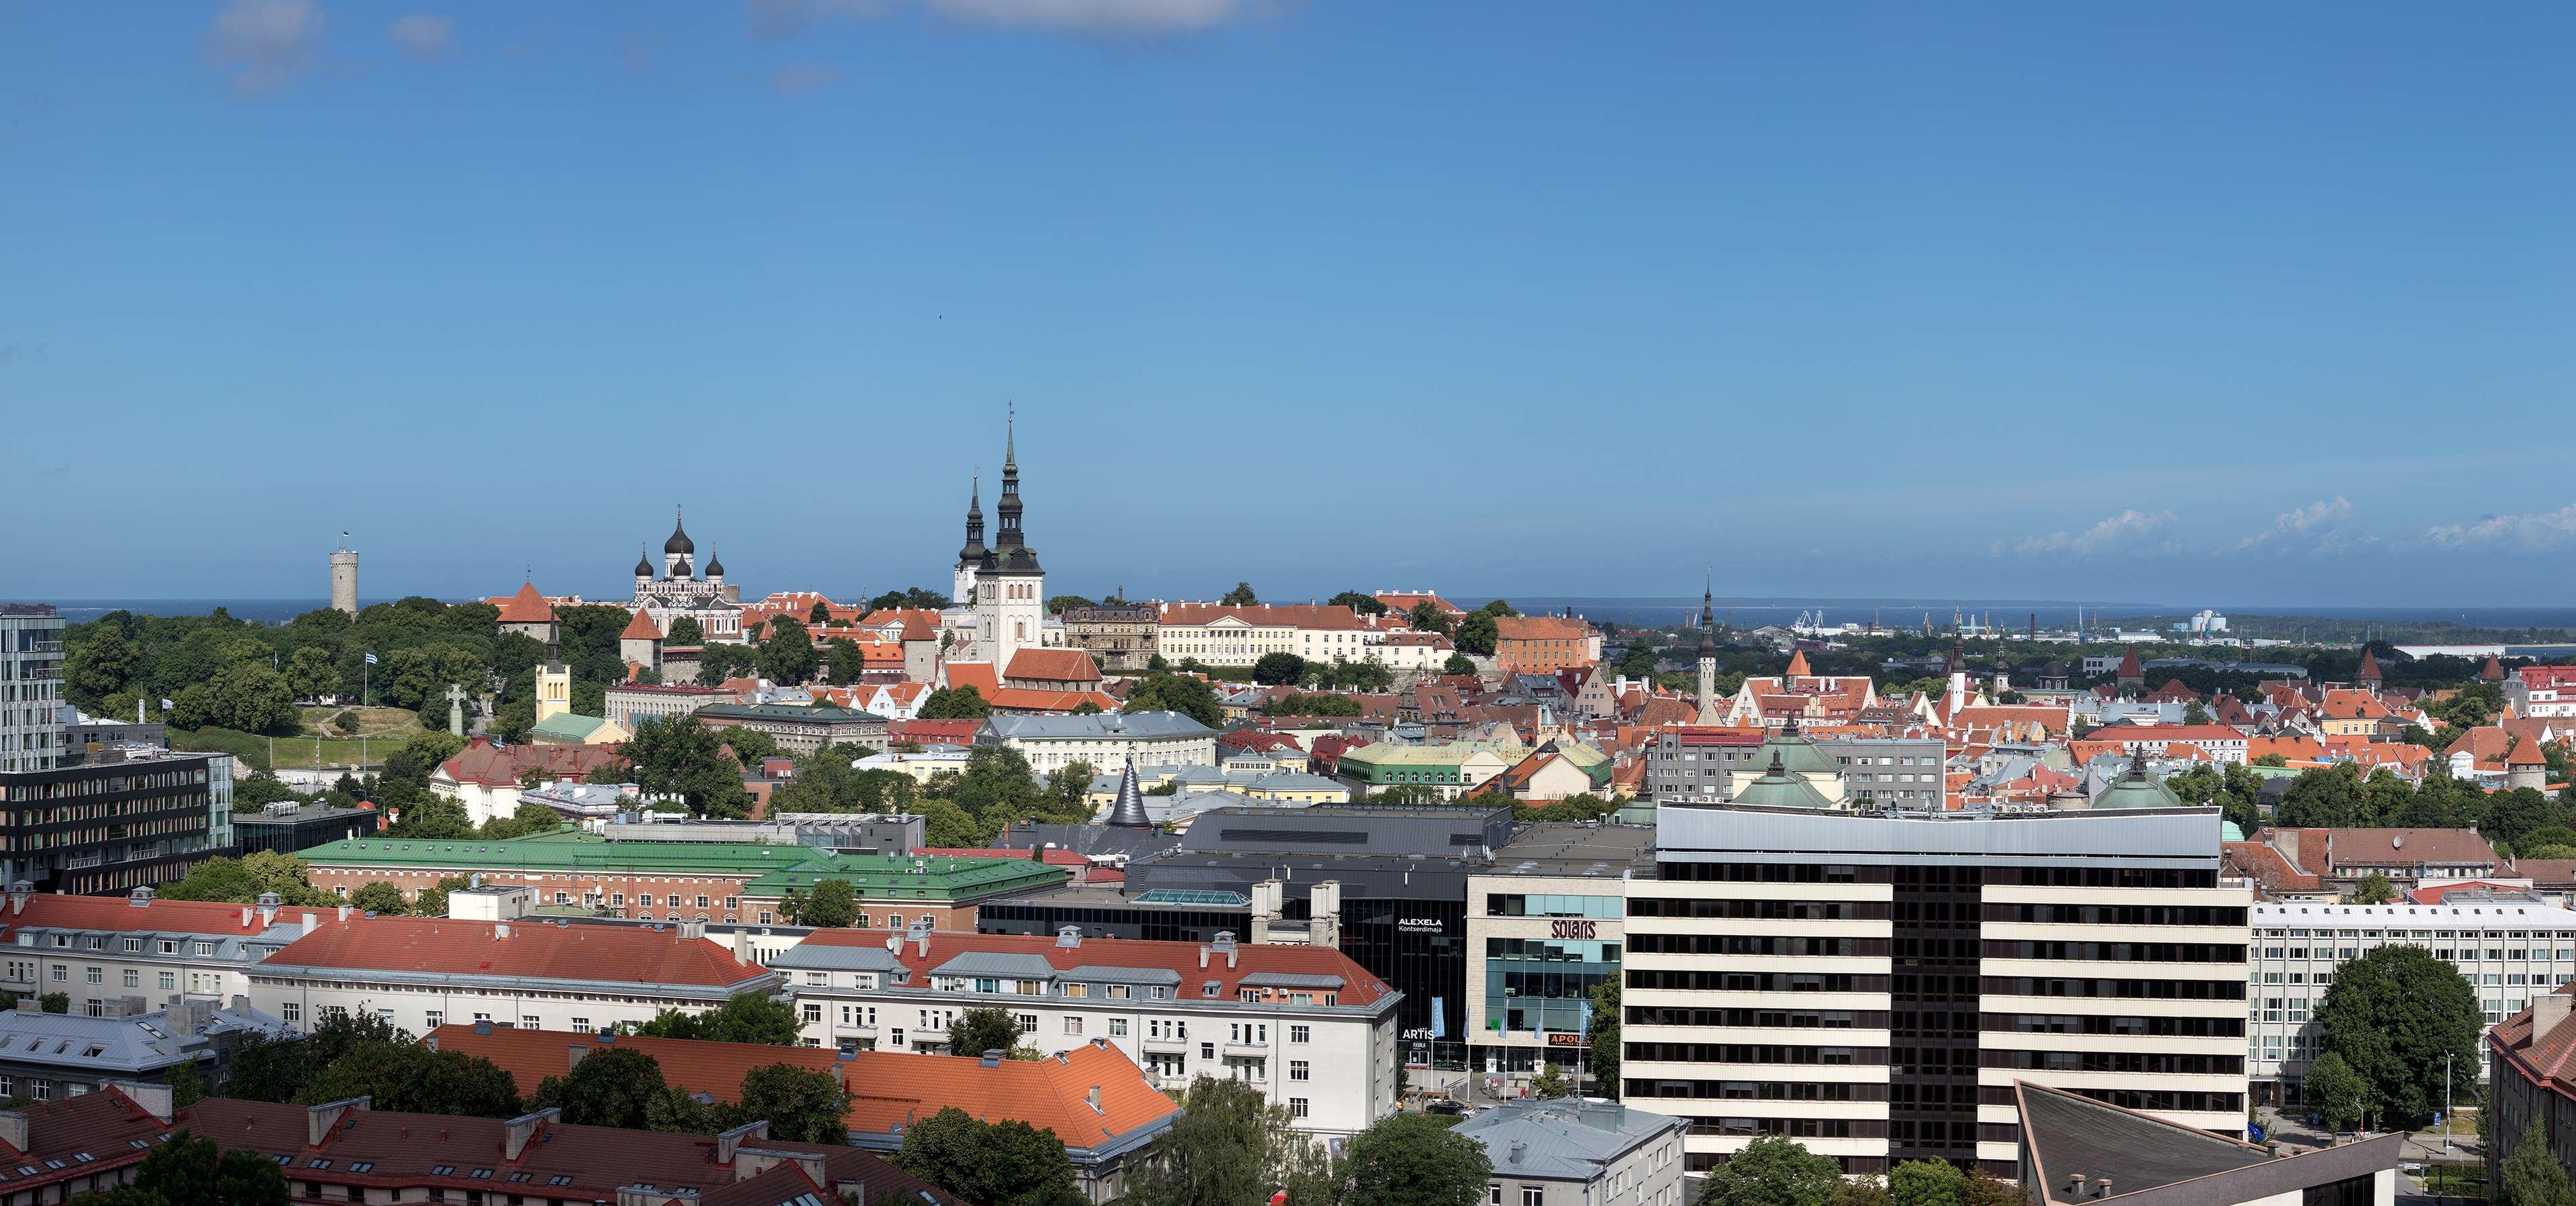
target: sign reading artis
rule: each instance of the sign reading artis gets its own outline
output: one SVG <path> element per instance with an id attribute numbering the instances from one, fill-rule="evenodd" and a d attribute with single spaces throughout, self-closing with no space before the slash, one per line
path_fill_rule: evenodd
<path id="1" fill-rule="evenodd" d="M 1589 940 L 1597 937 L 1597 922 L 1590 919 L 1558 919 L 1551 922 L 1550 933 L 1551 938 Z"/>

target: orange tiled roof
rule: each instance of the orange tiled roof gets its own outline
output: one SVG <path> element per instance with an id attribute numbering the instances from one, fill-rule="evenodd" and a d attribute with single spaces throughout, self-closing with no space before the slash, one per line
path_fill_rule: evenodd
<path id="1" fill-rule="evenodd" d="M 765 978 L 772 973 L 737 959 L 730 949 L 703 938 L 681 939 L 677 930 L 607 925 L 555 925 L 530 921 L 495 923 L 451 919 L 355 915 L 347 921 L 328 920 L 270 958 L 266 967 L 300 967 L 458 975 L 515 976 L 565 980 L 726 988 Z"/>
<path id="2" fill-rule="evenodd" d="M 1099 682 L 1102 677 L 1088 651 L 1080 649 L 1058 648 L 1032 648 L 1015 651 L 1003 677 L 1011 680 Z"/>
<path id="3" fill-rule="evenodd" d="M 138 908 L 125 898 L 31 894 L 22 908 L 0 912 L 0 941 L 14 941 L 18 930 L 34 927 L 104 931 L 164 931 L 219 935 L 256 935 L 266 928 L 251 906 L 229 903 L 155 899 Z M 277 916 L 292 921 L 308 910 L 283 908 Z M 247 924 L 242 919 L 246 911 L 251 915 Z"/>
<path id="4" fill-rule="evenodd" d="M 1592 628 L 1583 621 L 1564 617 L 1543 616 L 1496 616 L 1497 640 L 1529 640 L 1582 639 L 1592 635 Z"/>
<path id="5" fill-rule="evenodd" d="M 642 640 L 657 641 L 662 639 L 664 635 L 655 624 L 648 611 L 639 608 L 634 614 L 630 622 L 620 634 L 620 640 Z"/>
<path id="6" fill-rule="evenodd" d="M 1053 1132 L 1070 1148 L 1090 1148 L 1147 1128 L 1179 1112 L 1177 1103 L 1150 1084 L 1125 1054 L 1101 1040 L 1037 1061 L 1006 1060 L 985 1068 L 978 1057 L 863 1050 L 846 1055 L 824 1048 L 619 1036 L 611 1041 L 583 1032 L 495 1028 L 479 1035 L 470 1024 L 440 1026 L 424 1041 L 440 1049 L 488 1059 L 512 1075 L 522 1095 L 533 1095 L 542 1079 L 566 1072 L 574 1045 L 596 1052 L 614 1047 L 640 1051 L 655 1058 L 668 1085 L 725 1102 L 738 1101 L 743 1075 L 757 1068 L 781 1063 L 835 1076 L 852 1095 L 844 1120 L 854 1133 L 885 1136 L 952 1105 L 984 1121 L 1019 1120 Z M 1097 1112 L 1086 1098 L 1093 1085 L 1102 1090 Z"/>
<path id="7" fill-rule="evenodd" d="M 554 621 L 556 617 L 553 609 L 530 582 L 526 582 L 508 601 L 500 605 L 499 623 L 545 623 Z"/>
<path id="8" fill-rule="evenodd" d="M 623 756 L 616 747 L 588 745 L 522 745 L 496 747 L 489 738 L 476 737 L 454 757 L 441 765 L 439 770 L 457 783 L 491 787 L 515 785 L 528 770 L 543 770 L 553 777 L 581 779 L 592 770 L 617 763 Z"/>

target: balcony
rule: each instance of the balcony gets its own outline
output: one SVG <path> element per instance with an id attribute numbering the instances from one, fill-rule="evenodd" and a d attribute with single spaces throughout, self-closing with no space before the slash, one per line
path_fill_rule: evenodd
<path id="1" fill-rule="evenodd" d="M 1221 1044 L 1221 1050 L 1224 1055 L 1231 1057 L 1266 1058 L 1271 1052 L 1267 1043 L 1248 1043 L 1229 1041 Z"/>
<path id="2" fill-rule="evenodd" d="M 1192 1041 L 1181 1038 L 1156 1037 L 1148 1037 L 1139 1041 L 1142 1049 L 1148 1052 L 1187 1054 L 1192 1050 Z"/>

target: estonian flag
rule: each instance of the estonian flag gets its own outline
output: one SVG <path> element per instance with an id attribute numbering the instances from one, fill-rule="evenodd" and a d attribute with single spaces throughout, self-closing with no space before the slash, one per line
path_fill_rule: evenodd
<path id="1" fill-rule="evenodd" d="M 371 652 L 364 654 L 364 660 L 366 664 L 372 665 L 377 663 L 377 656 Z"/>

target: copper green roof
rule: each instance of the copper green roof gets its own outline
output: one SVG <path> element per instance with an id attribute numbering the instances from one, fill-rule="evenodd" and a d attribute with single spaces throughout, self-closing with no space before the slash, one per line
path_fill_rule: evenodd
<path id="1" fill-rule="evenodd" d="M 1816 743 L 1793 729 L 1766 740 L 1754 760 L 1758 764 L 1765 761 L 1765 755 L 1777 754 L 1784 769 L 1790 774 L 1839 774 L 1843 768 L 1833 757 L 1824 753 Z"/>
<path id="2" fill-rule="evenodd" d="M 811 705 L 767 703 L 754 705 L 732 704 L 713 704 L 699 709 L 694 715 L 704 717 L 813 723 L 857 723 L 883 720 L 877 714 L 861 710 L 826 704 Z"/>
<path id="3" fill-rule="evenodd" d="M 1805 779 L 1787 769 L 1779 751 L 1775 750 L 1770 764 L 1765 773 L 1734 794 L 1732 803 L 1738 806 L 1830 810 L 1833 806 L 1830 800 Z"/>
<path id="4" fill-rule="evenodd" d="M 2134 758 L 2129 772 L 2113 783 L 2094 800 L 2093 807 L 2099 809 L 2175 808 L 2185 807 L 2178 794 L 2146 769 L 2142 752 Z"/>

